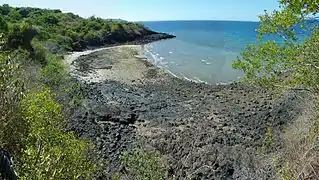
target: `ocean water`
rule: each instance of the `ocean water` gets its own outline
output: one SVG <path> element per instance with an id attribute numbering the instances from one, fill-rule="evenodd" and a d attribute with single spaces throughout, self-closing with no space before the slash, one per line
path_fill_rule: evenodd
<path id="1" fill-rule="evenodd" d="M 237 81 L 243 76 L 243 72 L 236 70 L 232 68 L 232 63 L 240 53 L 247 45 L 255 42 L 256 38 L 256 30 L 260 24 L 256 22 L 215 21 L 163 21 L 159 22 L 143 22 L 146 26 L 156 31 L 169 33 L 178 36 L 174 39 L 164 40 L 145 45 L 145 55 L 156 65 L 164 68 L 168 70 L 176 76 L 198 82 L 205 82 L 211 84 L 232 82 Z"/>
<path id="2" fill-rule="evenodd" d="M 145 55 L 156 65 L 164 68 L 168 70 L 176 76 L 198 82 L 203 82 L 211 84 L 232 82 L 237 81 L 243 76 L 243 72 L 233 69 L 232 64 L 236 58 L 245 48 L 249 44 L 255 43 L 257 35 L 256 30 L 259 26 L 258 22 L 219 21 L 218 21 L 162 21 L 158 22 L 142 22 L 148 27 L 155 31 L 168 33 L 178 36 L 174 39 L 164 40 L 145 45 Z M 279 37 L 269 36 L 264 39 L 268 39 L 279 40 Z"/>

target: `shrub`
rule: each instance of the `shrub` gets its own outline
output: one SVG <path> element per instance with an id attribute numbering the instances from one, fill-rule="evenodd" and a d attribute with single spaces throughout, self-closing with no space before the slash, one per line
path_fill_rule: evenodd
<path id="1" fill-rule="evenodd" d="M 47 65 L 42 68 L 42 74 L 44 83 L 52 87 L 56 87 L 60 85 L 65 81 L 67 76 L 67 72 L 65 66 L 65 65 L 60 57 L 56 55 L 50 54 L 46 57 L 47 61 Z"/>
<path id="2" fill-rule="evenodd" d="M 319 53 L 318 49 L 319 45 L 319 34 L 318 23 L 311 23 L 311 21 L 317 21 L 315 17 L 319 15 L 318 1 L 302 0 L 297 1 L 293 0 L 279 0 L 281 9 L 266 13 L 260 17 L 260 26 L 258 30 L 258 40 L 254 45 L 250 45 L 233 64 L 234 68 L 242 70 L 246 73 L 244 79 L 248 82 L 267 87 L 274 88 L 281 90 L 289 89 L 298 90 L 305 90 L 312 93 L 310 103 L 319 103 L 317 98 L 319 91 L 319 63 L 318 59 Z M 309 117 L 302 115 L 302 121 L 295 120 L 289 128 L 283 134 L 280 152 L 277 152 L 279 156 L 275 164 L 280 178 L 285 179 L 318 179 L 319 166 L 318 153 L 318 133 L 311 133 L 311 129 L 318 129 L 316 121 L 318 122 L 318 118 Z M 267 133 L 266 146 L 271 146 L 274 139 L 271 133 Z M 260 41 L 270 35 L 276 35 L 280 38 L 275 41 Z M 306 32 L 304 38 L 297 35 L 301 32 Z M 304 108 L 308 112 L 314 105 Z"/>
<path id="3" fill-rule="evenodd" d="M 90 146 L 88 142 L 76 138 L 76 136 L 71 132 L 64 132 L 64 130 L 66 123 L 63 118 L 61 107 L 54 99 L 54 95 L 49 89 L 44 89 L 38 92 L 29 92 L 22 101 L 22 114 L 29 127 L 29 135 L 25 140 L 26 148 L 25 148 L 20 162 L 22 163 L 18 169 L 21 179 L 77 179 L 82 176 L 88 178 L 94 170 L 94 166 L 86 157 L 86 153 Z"/>
<path id="4" fill-rule="evenodd" d="M 38 42 L 39 41 L 33 41 L 32 45 L 34 50 L 31 54 L 32 58 L 38 62 L 42 65 L 46 65 L 47 64 L 47 60 L 46 57 L 47 51 L 43 44 Z"/>
<path id="5" fill-rule="evenodd" d="M 19 114 L 19 109 L 20 101 L 23 95 L 24 86 L 22 82 L 18 77 L 19 68 L 18 64 L 13 61 L 9 56 L 4 53 L 0 55 L 0 116 L 0 147 L 5 148 L 14 155 L 18 155 L 18 153 L 23 146 L 22 139 L 26 136 L 27 130 L 25 123 Z"/>
<path id="6" fill-rule="evenodd" d="M 8 26 L 5 20 L 1 17 L 0 18 L 0 31 L 3 32 L 7 32 L 8 30 Z"/>
<path id="7" fill-rule="evenodd" d="M 22 8 L 18 10 L 18 12 L 23 18 L 27 18 L 30 13 L 28 9 L 24 8 Z"/>
<path id="8" fill-rule="evenodd" d="M 157 152 L 148 152 L 141 150 L 133 150 L 135 151 L 123 153 L 122 157 L 121 155 L 121 160 L 123 165 L 128 168 L 129 172 L 129 174 L 133 175 L 136 179 L 143 180 L 161 180 L 165 178 L 165 171 L 164 164 L 162 161 L 161 155 Z"/>
<path id="9" fill-rule="evenodd" d="M 0 13 L 3 15 L 8 15 L 10 13 L 11 9 L 9 5 L 7 4 L 2 4 L 4 5 L 0 6 Z"/>

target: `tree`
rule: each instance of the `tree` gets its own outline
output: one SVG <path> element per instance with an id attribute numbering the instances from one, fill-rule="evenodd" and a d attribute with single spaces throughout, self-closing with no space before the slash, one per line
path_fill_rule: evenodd
<path id="1" fill-rule="evenodd" d="M 47 15 L 43 17 L 44 21 L 45 24 L 54 25 L 58 24 L 59 20 L 54 14 L 47 14 Z"/>
<path id="2" fill-rule="evenodd" d="M 281 10 L 270 13 L 266 12 L 260 18 L 261 23 L 258 32 L 259 36 L 256 44 L 249 46 L 233 64 L 234 68 L 240 69 L 246 72 L 244 79 L 245 81 L 267 87 L 277 87 L 281 89 L 291 88 L 301 90 L 307 90 L 311 92 L 313 100 L 310 104 L 318 102 L 316 96 L 319 92 L 319 33 L 318 24 L 316 17 L 319 11 L 319 0 L 279 0 L 280 4 Z M 319 126 L 317 114 L 314 113 L 314 118 L 302 117 L 302 121 L 307 123 L 297 123 L 292 122 L 298 129 L 285 129 L 290 132 L 293 136 L 288 136 L 288 140 L 284 138 L 280 140 L 282 146 L 273 162 L 279 179 L 318 179 L 318 160 L 319 154 L 316 148 L 318 145 L 318 133 Z M 280 42 L 271 40 L 263 41 L 264 36 L 277 34 L 281 40 Z M 298 133 L 299 129 L 303 129 L 302 134 Z M 300 33 L 305 34 L 305 37 L 301 37 Z"/>
<path id="3" fill-rule="evenodd" d="M 22 18 L 22 17 L 16 10 L 12 9 L 9 13 L 8 16 L 10 17 L 10 21 L 17 22 L 21 20 Z"/>
<path id="4" fill-rule="evenodd" d="M 284 88 L 300 88 L 309 90 L 315 92 L 319 92 L 319 62 L 317 58 L 319 55 L 319 33 L 318 26 L 310 22 L 309 19 L 313 18 L 318 14 L 319 8 L 319 0 L 302 0 L 298 1 L 292 0 L 280 0 L 280 5 L 281 9 L 270 13 L 266 12 L 264 15 L 260 16 L 260 26 L 258 30 L 258 41 L 255 45 L 249 46 L 233 64 L 234 68 L 242 70 L 247 73 L 243 80 L 260 85 Z M 276 34 L 281 38 L 281 42 L 275 42 L 274 40 L 262 41 L 263 37 L 271 34 Z M 306 37 L 305 41 L 297 36 L 298 31 L 310 32 L 310 36 Z"/>
<path id="5" fill-rule="evenodd" d="M 12 24 L 9 29 L 8 40 L 8 44 L 9 48 L 14 49 L 16 49 L 20 47 L 27 50 L 32 51 L 33 51 L 33 48 L 31 44 L 32 40 L 39 34 L 38 30 L 32 26 L 33 25 L 27 22 L 23 22 L 19 24 Z"/>
<path id="6" fill-rule="evenodd" d="M 7 33 L 8 30 L 8 26 L 4 19 L 1 17 L 0 18 L 0 31 L 4 33 Z"/>
<path id="7" fill-rule="evenodd" d="M 0 6 L 0 13 L 3 15 L 8 15 L 10 13 L 10 9 L 11 10 L 9 5 L 7 4 L 2 4 L 4 5 Z"/>
<path id="8" fill-rule="evenodd" d="M 22 8 L 18 10 L 18 12 L 23 18 L 27 18 L 30 13 L 30 11 L 26 8 Z"/>

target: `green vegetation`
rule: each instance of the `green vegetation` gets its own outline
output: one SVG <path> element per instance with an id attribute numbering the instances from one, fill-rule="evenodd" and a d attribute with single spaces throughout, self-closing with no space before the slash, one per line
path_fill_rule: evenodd
<path id="1" fill-rule="evenodd" d="M 72 109 L 81 104 L 83 95 L 78 83 L 72 79 L 63 61 L 63 52 L 82 50 L 90 46 L 100 46 L 108 44 L 130 41 L 153 32 L 140 25 L 123 21 L 119 22 L 93 17 L 86 19 L 70 13 L 63 13 L 59 10 L 54 10 L 34 8 L 16 8 L 5 4 L 0 7 L 0 110 L 0 128 L 6 130 L 0 132 L 0 148 L 6 149 L 14 156 L 15 168 L 20 179 L 77 179 L 81 178 L 88 179 L 94 176 L 93 172 L 97 169 L 98 160 L 89 158 L 88 151 L 93 147 L 90 142 L 80 139 L 72 132 L 66 132 L 66 120 Z"/>
<path id="2" fill-rule="evenodd" d="M 319 1 L 315 0 L 280 0 L 281 10 L 266 13 L 260 17 L 261 24 L 258 30 L 259 36 L 256 45 L 250 45 L 234 63 L 232 67 L 245 71 L 247 75 L 243 78 L 246 82 L 274 89 L 285 90 L 285 89 L 302 90 L 309 91 L 314 103 L 318 103 L 317 96 L 319 92 L 319 37 L 318 20 L 308 20 L 317 16 L 319 12 Z M 276 155 L 274 162 L 275 168 L 280 179 L 317 179 L 319 170 L 318 162 L 319 153 L 316 149 L 318 146 L 318 117 L 316 113 L 309 112 L 316 117 L 301 117 L 302 119 L 295 122 L 283 132 L 281 139 L 282 148 Z M 281 37 L 282 42 L 268 41 L 261 41 L 261 39 L 270 34 L 275 34 Z M 297 36 L 297 30 L 298 28 L 312 33 L 304 40 Z M 276 140 L 272 137 L 272 133 L 268 130 L 265 147 L 270 146 Z"/>
<path id="3" fill-rule="evenodd" d="M 72 108 L 81 104 L 82 94 L 77 83 L 72 80 L 63 62 L 62 53 L 68 51 L 81 50 L 89 46 L 99 46 L 111 43 L 124 42 L 150 32 L 142 26 L 133 23 L 109 21 L 93 17 L 85 19 L 71 13 L 63 13 L 58 10 L 50 10 L 35 8 L 16 8 L 5 4 L 0 7 L 0 84 L 0 128 L 6 130 L 0 132 L 0 147 L 6 149 L 13 155 L 18 176 L 22 179 L 69 179 L 90 178 L 96 168 L 93 162 L 88 159 L 87 153 L 92 147 L 91 143 L 78 138 L 71 132 L 66 132 L 66 124 L 65 117 Z"/>
<path id="4" fill-rule="evenodd" d="M 311 1 L 303 0 L 299 1 L 287 0 L 282 0 L 280 1 L 282 9 L 280 11 L 276 11 L 260 16 L 261 24 L 258 30 L 259 36 L 259 40 L 266 35 L 273 34 L 279 35 L 282 39 L 284 43 L 279 43 L 272 40 L 260 42 L 250 46 L 242 54 L 233 65 L 234 68 L 242 70 L 246 72 L 245 80 L 253 83 L 275 87 L 288 88 L 302 88 L 317 92 L 318 92 L 318 87 L 319 73 L 318 69 L 319 65 L 317 60 L 319 37 L 319 30 L 314 24 L 307 20 L 307 17 L 315 16 L 318 12 L 319 3 L 316 1 Z M 296 28 L 299 27 L 312 32 L 311 36 L 303 42 L 297 39 Z"/>
<path id="5" fill-rule="evenodd" d="M 0 56 L 0 110 L 1 108 L 0 115 L 1 120 L 0 127 L 2 130 L 5 129 L 6 131 L 0 131 L 0 146 L 8 150 L 14 154 L 18 154 L 23 146 L 22 140 L 27 132 L 26 131 L 26 125 L 22 118 L 19 114 L 19 104 L 23 96 L 23 85 L 19 76 L 19 66 L 15 62 L 8 54 L 7 52 L 3 52 Z M 3 40 L 1 43 L 4 44 Z M 14 136 L 11 135 L 14 134 Z"/>
<path id="6" fill-rule="evenodd" d="M 46 88 L 39 91 L 33 91 L 39 88 L 38 84 L 46 85 L 41 81 L 33 82 L 23 81 L 28 73 L 24 72 L 24 68 L 36 71 L 36 67 L 32 68 L 28 67 L 23 63 L 26 59 L 19 59 L 25 56 L 21 52 L 18 57 L 16 52 L 6 52 L 2 51 L 0 55 L 0 71 L 1 75 L 0 82 L 0 98 L 1 118 L 0 127 L 5 130 L 0 132 L 0 146 L 12 153 L 16 164 L 16 169 L 20 179 L 78 179 L 80 176 L 88 178 L 95 169 L 94 164 L 86 158 L 86 152 L 90 149 L 91 144 L 83 140 L 78 139 L 72 132 L 65 132 L 66 122 L 63 117 L 63 112 L 61 106 L 55 99 L 55 95 Z M 56 71 L 45 72 L 51 69 L 50 60 L 47 66 L 43 67 L 43 73 L 55 77 Z M 58 72 L 64 69 L 60 66 L 55 66 L 62 69 L 53 69 Z M 42 76 L 40 74 L 35 76 Z"/>
<path id="7" fill-rule="evenodd" d="M 131 174 L 135 179 L 142 180 L 163 180 L 165 177 L 165 168 L 164 164 L 163 159 L 159 153 L 155 152 L 147 152 L 143 150 L 133 150 L 135 151 L 123 153 L 121 157 L 122 164 L 127 168 L 128 168 L 128 172 L 130 176 Z"/>
<path id="8" fill-rule="evenodd" d="M 34 8 L 21 8 L 9 7 L 8 5 L 0 6 L 0 13 L 2 18 L 0 21 L 0 25 L 1 29 L 9 30 L 8 35 L 8 46 L 11 48 L 16 48 L 20 47 L 28 50 L 32 50 L 32 47 L 30 43 L 33 38 L 38 35 L 38 40 L 42 42 L 44 47 L 53 52 L 68 51 L 81 50 L 89 46 L 99 46 L 107 44 L 130 41 L 135 39 L 140 36 L 145 35 L 152 32 L 143 26 L 138 24 L 123 21 L 121 22 L 101 19 L 93 16 L 87 19 L 71 13 L 63 13 L 59 10 L 54 10 Z"/>
<path id="9" fill-rule="evenodd" d="M 89 178 L 94 168 L 93 164 L 85 158 L 86 152 L 90 146 L 87 142 L 77 139 L 71 131 L 67 133 L 63 131 L 66 122 L 63 119 L 61 106 L 55 101 L 54 96 L 48 89 L 44 89 L 38 92 L 31 92 L 26 95 L 22 101 L 22 115 L 28 125 L 28 134 L 25 138 L 25 147 L 23 154 L 19 171 L 22 179 L 78 179 L 80 176 L 83 177 Z"/>

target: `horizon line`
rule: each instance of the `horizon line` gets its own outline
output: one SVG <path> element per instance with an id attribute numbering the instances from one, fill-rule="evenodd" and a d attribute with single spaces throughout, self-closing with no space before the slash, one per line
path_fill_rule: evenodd
<path id="1" fill-rule="evenodd" d="M 82 15 L 79 13 L 73 12 L 68 10 L 64 10 L 61 8 L 42 7 L 35 6 L 31 5 L 25 6 L 20 6 L 10 5 L 10 3 L 8 4 L 10 7 L 19 8 L 36 8 L 50 10 L 59 10 L 63 13 L 72 13 L 86 19 L 93 16 L 101 18 L 106 20 L 111 19 L 117 19 L 126 21 L 131 22 L 165 22 L 184 21 L 220 21 L 239 22 L 261 22 L 258 20 L 241 20 L 223 19 L 186 19 L 168 20 L 127 20 L 123 18 L 105 17 L 98 15 L 93 14 L 89 16 L 87 15 Z"/>
<path id="2" fill-rule="evenodd" d="M 259 22 L 261 21 L 251 20 L 231 20 L 213 19 L 209 20 L 207 19 L 199 20 L 201 19 L 193 20 L 189 19 L 191 20 L 141 20 L 135 21 L 137 20 L 133 21 L 128 20 L 126 21 L 135 22 L 168 22 L 183 21 L 222 21 L 237 22 Z"/>

